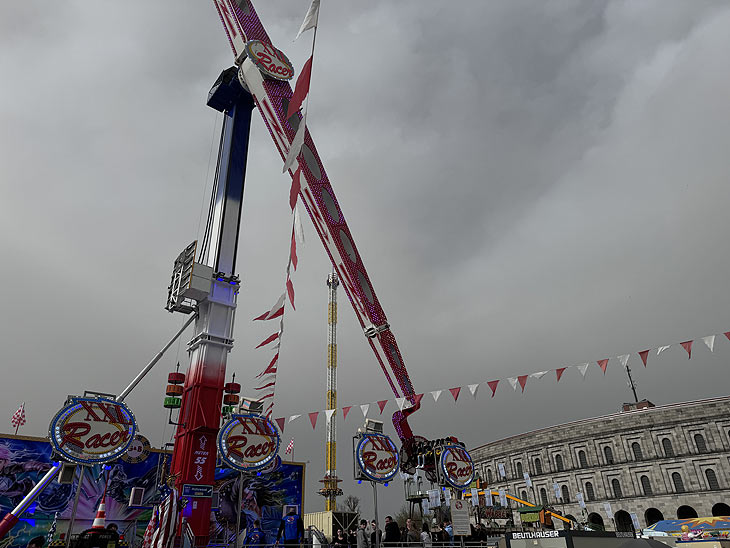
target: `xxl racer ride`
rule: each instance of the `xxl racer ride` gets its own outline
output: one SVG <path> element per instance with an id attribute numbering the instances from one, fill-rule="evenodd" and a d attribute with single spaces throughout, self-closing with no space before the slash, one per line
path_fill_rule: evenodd
<path id="1" fill-rule="evenodd" d="M 408 422 L 408 416 L 420 408 L 420 398 L 415 392 L 398 347 L 397 342 L 378 299 L 310 134 L 307 129 L 303 148 L 290 172 L 292 176 L 299 166 L 302 174 L 300 196 L 338 275 L 371 347 L 392 390 L 396 397 L 405 397 L 411 406 L 393 415 L 393 424 L 408 454 L 414 437 Z M 248 88 L 282 158 L 285 159 L 302 116 L 298 113 L 287 120 L 286 115 L 292 94 L 291 87 L 287 82 L 265 78 L 251 60 L 246 57 L 245 46 L 249 40 L 258 40 L 271 45 L 269 37 L 249 0 L 214 0 L 239 69 L 239 78 Z"/>

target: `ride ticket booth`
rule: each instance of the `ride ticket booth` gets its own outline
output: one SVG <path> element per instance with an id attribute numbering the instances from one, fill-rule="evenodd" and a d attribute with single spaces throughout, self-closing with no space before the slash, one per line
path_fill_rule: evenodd
<path id="1" fill-rule="evenodd" d="M 632 548 L 635 542 L 637 548 L 646 547 L 646 541 L 641 539 L 635 539 L 633 533 L 619 532 L 602 532 L 551 530 L 536 530 L 534 531 L 512 532 L 507 534 L 499 540 L 498 548 L 533 548 L 537 547 L 544 548 Z"/>

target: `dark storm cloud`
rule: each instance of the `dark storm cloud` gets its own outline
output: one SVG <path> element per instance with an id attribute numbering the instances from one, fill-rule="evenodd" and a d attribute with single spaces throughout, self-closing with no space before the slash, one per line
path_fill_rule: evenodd
<path id="1" fill-rule="evenodd" d="M 426 391 L 585 362 L 727 330 L 727 203 L 730 10 L 724 2 L 414 2 L 323 2 L 310 102 L 310 128 L 380 299 L 397 336 L 416 389 Z M 42 435 L 50 418 L 67 394 L 90 389 L 118 392 L 183 321 L 162 311 L 172 259 L 197 234 L 214 166 L 208 161 L 221 121 L 204 103 L 209 86 L 232 59 L 212 4 L 75 2 L 6 2 L 0 9 L 0 180 L 4 372 L 0 413 L 9 418 L 24 398 L 28 406 L 27 434 Z M 288 184 L 264 126 L 254 118 L 239 262 L 243 284 L 229 369 L 246 382 L 268 361 L 268 353 L 251 349 L 271 331 L 247 320 L 270 306 L 282 290 L 289 231 Z M 412 421 L 416 431 L 430 437 L 455 432 L 471 445 L 553 423 L 612 411 L 630 395 L 613 361 L 604 379 L 594 367 L 584 382 L 573 369 L 558 386 L 552 378 L 530 380 L 524 397 L 502 387 L 493 401 L 484 396 L 455 407 L 447 393 L 436 405 L 428 401 Z M 287 316 L 275 416 L 313 411 L 324 407 L 327 260 L 309 224 L 296 278 L 297 311 Z M 699 347 L 689 369 L 680 348 L 635 369 L 641 393 L 661 403 L 727 393 L 726 348 L 719 339 L 715 356 Z M 388 390 L 343 295 L 340 291 L 339 368 L 341 405 L 386 399 Z M 170 439 L 161 403 L 165 372 L 186 359 L 184 343 L 176 346 L 128 401 L 155 445 Z M 257 9 L 272 37 L 300 69 L 308 54 L 309 34 L 291 43 L 309 2 L 258 2 Z M 305 417 L 287 427 L 284 438 L 297 437 L 297 457 L 310 460 L 309 491 L 316 489 L 323 456 L 321 427 L 312 435 Z M 362 417 L 356 408 L 339 428 L 342 477 L 350 478 L 349 439 Z M 346 490 L 369 496 L 347 482 Z"/>

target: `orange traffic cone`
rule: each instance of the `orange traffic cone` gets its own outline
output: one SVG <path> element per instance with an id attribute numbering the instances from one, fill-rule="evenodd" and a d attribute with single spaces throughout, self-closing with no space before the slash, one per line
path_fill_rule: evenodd
<path id="1" fill-rule="evenodd" d="M 99 506 L 94 520 L 92 525 L 92 529 L 106 529 L 105 520 L 105 504 L 103 498 Z"/>

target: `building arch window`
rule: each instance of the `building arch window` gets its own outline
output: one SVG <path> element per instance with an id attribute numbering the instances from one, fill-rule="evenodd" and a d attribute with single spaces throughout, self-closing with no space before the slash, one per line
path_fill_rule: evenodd
<path id="1" fill-rule="evenodd" d="M 604 449 L 604 454 L 606 462 L 606 464 L 612 464 L 614 463 L 614 459 L 612 450 L 610 446 L 605 446 Z"/>
<path id="2" fill-rule="evenodd" d="M 523 490 L 520 492 L 522 500 L 527 500 L 527 495 L 525 490 Z"/>
<path id="3" fill-rule="evenodd" d="M 663 438 L 662 441 L 662 445 L 664 453 L 666 457 L 673 457 L 676 455 L 675 454 L 671 440 L 668 438 Z"/>
<path id="4" fill-rule="evenodd" d="M 719 490 L 719 483 L 716 474 L 714 470 L 710 468 L 705 470 L 705 474 L 707 481 L 708 486 L 710 490 Z"/>
<path id="5" fill-rule="evenodd" d="M 517 462 L 516 464 L 517 476 L 518 478 L 522 478 L 523 476 L 523 467 L 521 462 Z"/>
<path id="6" fill-rule="evenodd" d="M 560 454 L 556 454 L 555 457 L 556 471 L 560 472 L 564 471 L 564 465 L 562 456 Z"/>
<path id="7" fill-rule="evenodd" d="M 595 499 L 595 493 L 593 485 L 591 482 L 586 482 L 585 487 L 587 499 L 589 501 L 594 501 Z"/>
<path id="8" fill-rule="evenodd" d="M 568 489 L 567 485 L 563 485 L 561 489 L 563 502 L 570 502 L 569 490 Z"/>
<path id="9" fill-rule="evenodd" d="M 682 478 L 678 472 L 673 472 L 671 478 L 672 476 L 672 481 L 674 485 L 675 493 L 684 493 L 685 491 Z"/>
<path id="10" fill-rule="evenodd" d="M 708 453 L 708 450 L 705 439 L 700 433 L 694 435 L 694 440 L 697 450 L 697 452 L 701 454 Z"/>
<path id="11" fill-rule="evenodd" d="M 487 480 L 488 484 L 491 484 L 493 481 L 492 469 L 487 469 Z"/>
<path id="12" fill-rule="evenodd" d="M 540 458 L 535 458 L 534 464 L 535 466 L 535 474 L 538 475 L 542 474 L 543 472 L 541 460 Z"/>
<path id="13" fill-rule="evenodd" d="M 633 442 L 631 446 L 633 455 L 634 455 L 634 459 L 638 461 L 643 460 L 643 455 L 641 447 L 639 443 L 637 442 Z"/>
<path id="14" fill-rule="evenodd" d="M 547 506 L 548 502 L 547 493 L 545 488 L 541 488 L 540 491 L 540 495 L 541 503 L 543 506 Z"/>
<path id="15" fill-rule="evenodd" d="M 614 498 L 619 499 L 623 497 L 622 489 L 620 483 L 618 479 L 613 479 L 611 482 L 612 489 L 614 496 Z"/>
<path id="16" fill-rule="evenodd" d="M 651 484 L 649 479 L 647 475 L 642 475 L 640 478 L 641 486 L 642 484 L 642 489 L 644 496 L 652 496 L 653 494 Z"/>
<path id="17" fill-rule="evenodd" d="M 583 468 L 587 468 L 588 466 L 587 456 L 585 451 L 581 450 L 578 453 L 578 458 L 580 467 Z"/>

